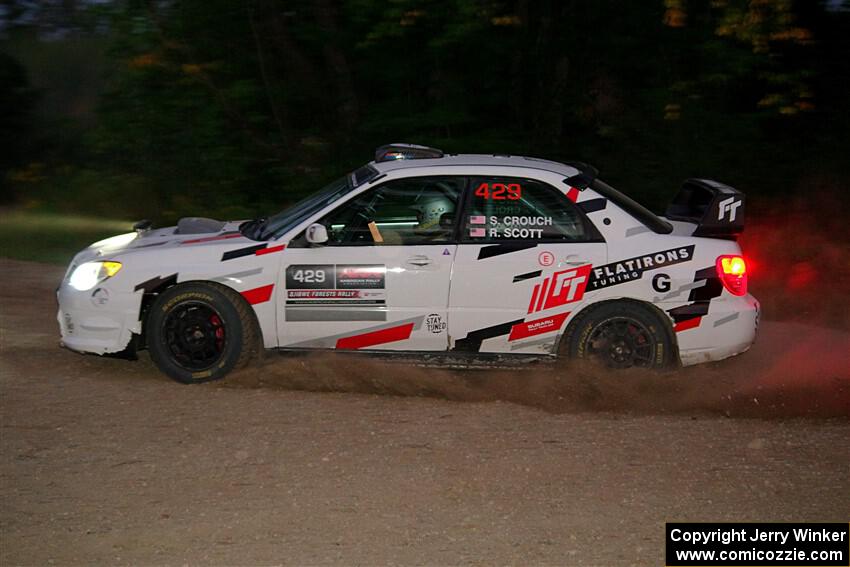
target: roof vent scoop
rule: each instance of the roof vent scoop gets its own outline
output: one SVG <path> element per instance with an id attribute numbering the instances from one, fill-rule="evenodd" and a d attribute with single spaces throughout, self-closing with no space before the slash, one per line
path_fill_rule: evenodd
<path id="1" fill-rule="evenodd" d="M 133 230 L 137 232 L 140 235 L 152 229 L 152 221 L 147 219 L 143 219 L 133 224 Z"/>
<path id="2" fill-rule="evenodd" d="M 384 162 L 400 160 L 421 159 L 435 159 L 444 157 L 444 151 L 434 148 L 420 145 L 401 143 L 396 143 L 379 147 L 375 153 L 375 162 L 379 163 Z"/>

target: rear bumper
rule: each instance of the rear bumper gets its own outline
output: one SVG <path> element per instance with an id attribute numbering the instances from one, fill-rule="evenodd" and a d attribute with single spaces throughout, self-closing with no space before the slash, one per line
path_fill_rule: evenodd
<path id="1" fill-rule="evenodd" d="M 64 283 L 57 291 L 59 307 L 57 318 L 59 324 L 62 345 L 74 351 L 99 354 L 115 353 L 123 351 L 129 344 L 133 335 L 142 332 L 139 317 L 142 293 L 118 293 L 106 286 L 100 286 L 88 291 L 77 291 Z"/>
<path id="2" fill-rule="evenodd" d="M 752 295 L 737 297 L 724 292 L 722 298 L 712 301 L 708 313 L 701 318 L 698 326 L 676 333 L 679 349 L 680 360 L 683 366 L 721 360 L 747 351 L 755 341 L 760 317 L 760 304 Z"/>

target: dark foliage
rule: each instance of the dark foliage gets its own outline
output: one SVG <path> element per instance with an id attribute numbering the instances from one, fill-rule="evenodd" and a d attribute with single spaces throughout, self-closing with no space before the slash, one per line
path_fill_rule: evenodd
<path id="1" fill-rule="evenodd" d="M 659 209 L 685 177 L 710 176 L 737 186 L 757 198 L 799 189 L 816 177 L 821 185 L 847 185 L 850 80 L 849 15 L 816 2 L 724 0 L 591 1 L 399 0 L 391 2 L 312 0 L 131 1 L 110 3 L 76 2 L 75 21 L 95 22 L 88 29 L 109 35 L 109 71 L 93 123 L 81 129 L 74 152 L 54 153 L 37 190 L 26 185 L 26 162 L 42 159 L 12 143 L 28 125 L 30 99 L 14 99 L 27 83 L 3 71 L 5 168 L 17 168 L 18 194 L 64 208 L 167 219 L 188 213 L 236 217 L 278 209 L 329 179 L 368 160 L 374 147 L 394 140 L 431 144 L 450 152 L 518 153 L 595 163 L 608 181 Z"/>

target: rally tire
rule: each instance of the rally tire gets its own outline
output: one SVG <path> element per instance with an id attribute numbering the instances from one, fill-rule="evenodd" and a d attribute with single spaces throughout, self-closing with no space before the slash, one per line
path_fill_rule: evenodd
<path id="1" fill-rule="evenodd" d="M 255 317 L 248 303 L 237 293 L 226 286 L 205 282 L 189 282 L 169 288 L 157 298 L 150 310 L 146 323 L 146 335 L 148 348 L 151 358 L 161 371 L 176 381 L 186 384 L 195 384 L 221 379 L 231 371 L 246 365 L 259 354 L 259 333 Z"/>
<path id="2" fill-rule="evenodd" d="M 612 369 L 638 368 L 661 369 L 672 367 L 677 359 L 674 353 L 674 337 L 670 326 L 654 308 L 635 301 L 622 300 L 602 303 L 582 311 L 568 327 L 559 345 L 559 355 L 566 358 L 591 361 Z"/>

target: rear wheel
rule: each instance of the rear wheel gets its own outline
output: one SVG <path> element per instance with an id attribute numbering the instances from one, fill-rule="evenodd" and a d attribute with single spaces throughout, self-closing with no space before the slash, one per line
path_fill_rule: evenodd
<path id="1" fill-rule="evenodd" d="M 223 378 L 228 372 L 248 362 L 258 352 L 258 334 L 254 317 L 245 301 L 234 290 L 215 284 L 199 282 L 178 285 L 169 289 L 159 296 L 152 307 L 146 324 L 148 348 L 152 359 L 161 370 L 170 377 L 182 383 L 199 383 Z"/>
<path id="2" fill-rule="evenodd" d="M 667 324 L 649 307 L 633 302 L 618 301 L 602 304 L 583 313 L 569 327 L 560 345 L 560 354 L 574 358 L 590 360 L 612 369 L 639 368 L 651 368 L 658 369 L 670 366 L 674 360 L 673 351 L 673 341 Z"/>

